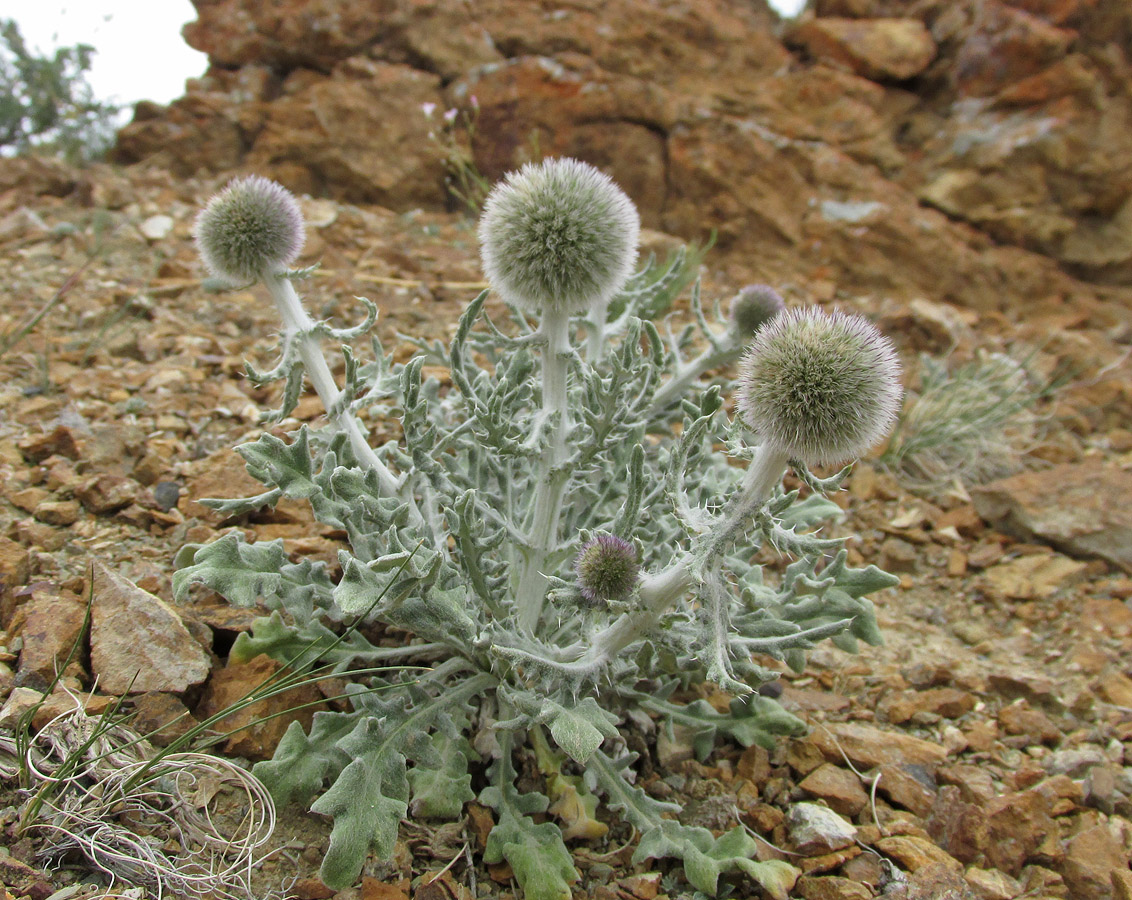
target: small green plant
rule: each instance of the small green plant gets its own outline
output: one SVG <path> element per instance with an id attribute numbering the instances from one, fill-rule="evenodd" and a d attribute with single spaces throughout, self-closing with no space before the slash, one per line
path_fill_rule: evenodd
<path id="1" fill-rule="evenodd" d="M 921 387 L 898 420 L 880 461 L 911 487 L 935 495 L 959 485 L 972 486 L 1011 474 L 1019 468 L 1022 454 L 1036 438 L 1040 419 L 1035 407 L 1057 384 L 1044 385 L 1020 362 L 1002 353 L 985 353 L 951 370 L 945 361 L 926 356 L 921 356 Z"/>
<path id="2" fill-rule="evenodd" d="M 485 273 L 509 312 L 506 324 L 487 317 L 485 290 L 466 307 L 450 344 L 418 342 L 416 357 L 396 365 L 376 339 L 364 364 L 350 346 L 371 329 L 377 309 L 365 299 L 366 319 L 356 328 L 335 329 L 306 315 L 289 269 L 300 234 L 293 200 L 259 178 L 239 180 L 206 207 L 197 222 L 198 243 L 212 271 L 242 284 L 252 272 L 265 284 L 283 320 L 281 360 L 270 372 L 248 371 L 255 383 L 283 382 L 282 405 L 268 419 L 277 424 L 293 412 L 307 377 L 327 410 L 327 428 L 301 427 L 285 439 L 271 432 L 237 449 L 266 490 L 254 497 L 205 501 L 230 516 L 249 513 L 288 498 L 308 501 L 316 518 L 347 536 L 336 566 L 288 558 L 281 541 L 248 542 L 240 532 L 182 550 L 173 588 L 179 598 L 199 583 L 244 606 L 263 601 L 272 612 L 237 640 L 233 653 L 289 659 L 296 646 L 327 649 L 323 661 L 344 672 L 382 657 L 371 630 L 338 639 L 334 626 L 354 614 L 405 638 L 403 663 L 430 668 L 378 674 L 352 694 L 350 710 L 317 712 L 309 733 L 292 724 L 271 760 L 254 767 L 278 802 L 301 802 L 335 821 L 320 877 L 336 890 L 354 883 L 369 852 L 391 855 L 402 816 L 455 818 L 473 798 L 496 812 L 484 861 L 507 861 L 529 900 L 566 900 L 577 875 L 565 841 L 598 837 L 617 815 L 641 836 L 633 859 L 677 858 L 694 889 L 714 896 L 725 873 L 745 873 L 778 900 L 785 900 L 798 872 L 784 861 L 755 861 L 756 840 L 740 825 L 722 835 L 680 823 L 678 806 L 657 800 L 637 783 L 623 731 L 648 721 L 690 729 L 701 759 L 726 735 L 745 746 L 804 731 L 804 724 L 756 688 L 780 675 L 768 659 L 803 668 L 806 649 L 827 638 L 846 650 L 880 639 L 869 594 L 897 582 L 874 566 L 850 568 L 842 539 L 818 537 L 811 529 L 841 512 L 826 496 L 846 473 L 818 479 L 807 465 L 846 463 L 888 433 L 899 405 L 899 368 L 889 342 L 861 317 L 777 308 L 754 326 L 741 299 L 710 323 L 696 284 L 691 293 L 693 324 L 664 338 L 652 320 L 686 284 L 688 254 L 634 272 L 639 218 L 629 199 L 602 173 L 574 160 L 548 160 L 513 173 L 489 195 L 479 231 Z M 737 419 L 728 421 L 709 370 L 742 356 Z M 735 695 L 728 711 L 678 698 L 708 681 Z M 530 745 L 545 790 L 521 789 L 515 750 Z M 400 438 L 375 448 L 367 441 L 366 415 L 399 421 Z M 781 575 L 766 574 L 754 556 L 767 543 L 792 560 Z M 327 339 L 343 344 L 344 386 L 340 387 L 321 349 Z M 805 486 L 805 494 L 781 487 L 789 467 Z"/>
<path id="3" fill-rule="evenodd" d="M 40 56 L 29 50 L 16 22 L 10 19 L 0 20 L 0 151 L 23 153 L 30 151 L 58 153 L 73 162 L 93 159 L 102 155 L 112 143 L 117 106 L 96 100 L 86 78 L 95 49 L 86 43 L 57 49 L 51 57 Z"/>

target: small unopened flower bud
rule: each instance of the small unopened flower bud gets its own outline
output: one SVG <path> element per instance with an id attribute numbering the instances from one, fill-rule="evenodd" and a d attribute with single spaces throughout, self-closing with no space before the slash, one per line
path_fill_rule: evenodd
<path id="1" fill-rule="evenodd" d="M 580 551 L 575 562 L 577 586 L 585 601 L 592 605 L 627 600 L 637 585 L 640 569 L 636 550 L 632 544 L 616 536 L 601 534 L 589 541 Z"/>
<path id="2" fill-rule="evenodd" d="M 770 446 L 812 465 L 842 463 L 859 457 L 884 438 L 892 428 L 899 410 L 902 392 L 899 361 L 891 342 L 863 317 L 839 313 L 825 314 L 815 307 L 785 311 L 761 328 L 741 361 L 738 408 L 742 421 Z"/>
<path id="3" fill-rule="evenodd" d="M 279 184 L 259 175 L 234 180 L 221 192 L 212 198 L 197 218 L 194 230 L 198 251 L 209 271 L 217 276 L 239 282 L 252 281 L 267 273 L 273 274 L 285 270 L 298 256 L 304 241 L 304 221 L 295 198 Z"/>
<path id="4" fill-rule="evenodd" d="M 729 312 L 732 329 L 743 341 L 752 338 L 761 327 L 785 309 L 784 299 L 773 288 L 765 284 L 753 284 L 745 287 L 732 299 Z"/>
<path id="5" fill-rule="evenodd" d="M 579 313 L 612 298 L 630 276 L 636 260 L 640 223 L 635 205 L 606 175 L 588 164 L 571 159 L 550 159 L 538 164 L 528 164 L 495 187 L 487 199 L 479 228 L 483 268 L 490 285 L 507 301 L 536 313 L 548 311 Z"/>

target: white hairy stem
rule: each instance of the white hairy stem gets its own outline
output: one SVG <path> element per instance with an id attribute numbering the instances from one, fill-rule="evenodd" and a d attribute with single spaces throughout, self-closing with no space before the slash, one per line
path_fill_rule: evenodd
<path id="1" fill-rule="evenodd" d="M 548 310 L 543 316 L 540 326 L 542 338 L 542 407 L 535 427 L 546 440 L 540 459 L 534 487 L 535 495 L 526 524 L 526 550 L 521 561 L 516 594 L 516 613 L 519 627 L 529 634 L 536 630 L 546 594 L 545 566 L 548 557 L 558 546 L 560 520 L 568 474 L 563 468 L 567 457 L 566 438 L 572 424 L 567 399 L 567 372 L 570 349 L 568 313 Z"/>
<path id="2" fill-rule="evenodd" d="M 696 580 L 692 570 L 693 558 L 691 554 L 684 554 L 662 572 L 645 577 L 638 588 L 639 604 L 637 608 L 625 614 L 596 635 L 588 650 L 578 662 L 579 667 L 602 666 L 614 659 L 618 653 L 656 627 L 660 620 L 693 585 Z M 714 547 L 721 546 L 749 528 L 753 515 L 764 505 L 781 481 L 787 467 L 789 454 L 763 445 L 757 451 L 754 459 L 744 475 L 744 479 L 724 514 L 711 524 L 709 537 Z"/>
<path id="3" fill-rule="evenodd" d="M 305 311 L 290 279 L 280 274 L 266 274 L 262 276 L 284 324 L 284 337 L 294 342 L 305 371 L 324 408 L 336 427 L 347 435 L 352 450 L 360 463 L 377 474 L 382 493 L 390 497 L 408 499 L 410 506 L 410 515 L 420 523 L 424 521 L 414 499 L 403 497 L 403 485 L 378 457 L 366 438 L 357 420 L 347 405 L 340 403 L 343 393 L 338 387 L 318 340 L 313 331 L 316 324 Z"/>
<path id="4" fill-rule="evenodd" d="M 684 396 L 690 386 L 706 372 L 731 362 L 740 355 L 744 346 L 729 333 L 723 337 L 721 343 L 704 351 L 698 356 L 682 365 L 665 384 L 658 389 L 653 398 L 652 413 L 659 413 Z"/>

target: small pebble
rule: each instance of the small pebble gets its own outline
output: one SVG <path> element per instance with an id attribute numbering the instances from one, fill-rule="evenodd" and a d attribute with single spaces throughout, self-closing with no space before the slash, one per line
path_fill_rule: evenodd
<path id="1" fill-rule="evenodd" d="M 168 512 L 178 504 L 180 493 L 180 488 L 175 482 L 167 481 L 163 481 L 154 485 L 153 492 L 154 500 L 163 512 Z"/>

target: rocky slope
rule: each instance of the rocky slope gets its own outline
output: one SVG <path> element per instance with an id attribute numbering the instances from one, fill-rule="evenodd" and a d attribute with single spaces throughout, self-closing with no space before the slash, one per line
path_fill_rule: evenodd
<path id="1" fill-rule="evenodd" d="M 185 34 L 213 63 L 170 108 L 143 105 L 119 137 L 115 164 L 77 171 L 38 160 L 0 160 L 0 258 L 7 272 L 0 341 L 49 304 L 47 315 L 0 357 L 0 690 L 10 710 L 48 682 L 56 659 L 76 638 L 92 580 L 98 614 L 66 684 L 94 691 L 92 711 L 127 689 L 146 728 L 185 710 L 203 718 L 266 674 L 229 663 L 226 650 L 251 617 L 206 597 L 179 609 L 168 604 L 175 550 L 235 528 L 284 541 L 289 552 L 333 560 L 339 534 L 316 527 L 297 503 L 258 519 L 222 522 L 193 499 L 255 491 L 229 447 L 255 432 L 258 411 L 274 399 L 242 377 L 244 358 L 270 366 L 277 323 L 260 292 L 208 293 L 190 241 L 196 207 L 235 171 L 267 173 L 300 192 L 311 228 L 302 264 L 322 262 L 303 290 L 318 315 L 351 322 L 358 292 L 379 302 L 384 340 L 403 332 L 444 340 L 480 281 L 473 222 L 447 194 L 445 156 L 460 147 L 489 180 L 535 154 L 572 153 L 608 169 L 641 206 L 653 249 L 719 232 L 703 270 L 705 297 L 725 299 L 753 279 L 779 284 L 791 303 L 816 302 L 868 313 L 900 344 L 913 394 L 919 386 L 918 352 L 963 361 L 987 350 L 1014 354 L 1044 379 L 1067 373 L 1069 383 L 1039 406 L 1040 424 L 1025 444 L 1004 445 L 1000 480 L 917 494 L 875 460 L 858 467 L 844 496 L 855 559 L 878 562 L 903 578 L 878 604 L 887 645 L 855 657 L 823 649 L 803 677 L 783 677 L 784 703 L 815 725 L 811 735 L 768 752 L 724 745 L 703 765 L 679 739 L 642 738 L 642 778 L 655 794 L 681 801 L 688 821 L 722 830 L 740 820 L 806 871 L 794 892 L 804 900 L 1022 900 L 1132 898 L 1132 519 L 1132 229 L 1132 143 L 1128 142 L 1132 10 L 1121 0 L 821 0 L 807 17 L 786 26 L 756 0 L 608 0 L 604 2 L 197 0 L 199 18 Z M 461 846 L 483 849 L 484 809 L 455 826 L 406 822 L 393 864 L 375 866 L 338 900 L 507 896 L 509 871 L 466 864 Z M 633 836 L 613 830 L 617 840 L 573 844 L 581 898 L 687 898 L 686 886 L 629 863 Z M 296 896 L 329 897 L 313 877 L 327 833 L 318 821 L 285 811 L 278 842 L 312 849 L 264 869 L 263 890 L 297 874 Z M 74 876 L 25 871 L 39 845 L 23 840 L 0 863 L 0 880 L 46 897 Z M 271 753 L 279 729 L 236 734 L 224 751 L 253 759 Z M 15 837 L 9 799 L 0 799 L 1 842 Z M 295 418 L 318 422 L 318 404 L 306 397 Z M 128 685 L 143 655 L 148 681 Z"/>
<path id="2" fill-rule="evenodd" d="M 607 169 L 640 205 L 647 225 L 692 239 L 716 228 L 722 246 L 758 255 L 761 264 L 780 273 L 828 270 L 853 288 L 920 294 L 976 308 L 998 308 L 1015 296 L 1077 290 L 1045 262 L 1015 251 L 1034 250 L 1086 279 L 1121 284 L 1132 280 L 1132 97 L 1128 75 L 1132 11 L 1120 0 L 824 0 L 796 24 L 782 25 L 760 0 L 514 2 L 293 0 L 267 5 L 247 0 L 197 0 L 199 20 L 185 27 L 187 41 L 210 56 L 210 71 L 167 110 L 144 104 L 118 140 L 117 160 L 162 159 L 178 174 L 259 170 L 300 191 L 403 209 L 445 206 L 444 165 L 421 105 L 478 113 L 474 136 L 460 133 L 479 171 L 492 180 L 536 153 L 577 156 Z"/>

